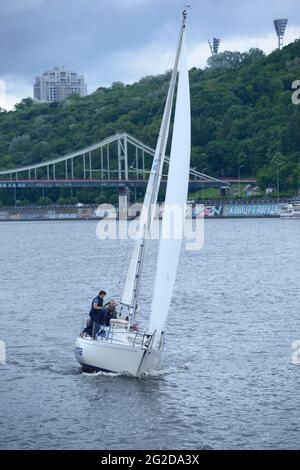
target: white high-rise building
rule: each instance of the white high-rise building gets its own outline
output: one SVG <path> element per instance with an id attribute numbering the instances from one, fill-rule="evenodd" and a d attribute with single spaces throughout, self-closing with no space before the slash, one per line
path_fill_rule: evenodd
<path id="1" fill-rule="evenodd" d="M 84 76 L 68 70 L 64 67 L 55 66 L 53 70 L 48 71 L 37 77 L 34 86 L 34 98 L 39 101 L 52 102 L 60 102 L 72 94 L 78 94 L 81 96 L 87 96 L 87 87 Z"/>

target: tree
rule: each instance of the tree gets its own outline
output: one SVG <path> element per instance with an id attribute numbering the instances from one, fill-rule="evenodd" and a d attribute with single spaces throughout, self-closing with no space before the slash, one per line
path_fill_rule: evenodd
<path id="1" fill-rule="evenodd" d="M 21 102 L 20 102 L 15 105 L 15 109 L 18 110 L 25 110 L 32 107 L 35 103 L 33 99 L 29 97 L 22 99 Z"/>
<path id="2" fill-rule="evenodd" d="M 14 152 L 22 152 L 22 153 L 26 152 L 30 150 L 30 137 L 27 133 L 20 136 L 14 137 L 11 142 L 9 146 L 9 152 L 13 153 Z"/>
<path id="3" fill-rule="evenodd" d="M 48 197 L 40 197 L 36 202 L 37 205 L 42 206 L 48 206 L 52 204 L 52 200 Z"/>
<path id="4" fill-rule="evenodd" d="M 214 68 L 235 69 L 240 66 L 240 65 L 243 61 L 245 57 L 245 55 L 239 52 L 224 51 L 224 52 L 212 56 L 208 59 L 207 63 L 209 67 Z"/>
<path id="5" fill-rule="evenodd" d="M 282 49 L 266 56 L 258 49 L 251 49 L 246 53 L 226 51 L 209 59 L 209 67 L 203 70 L 194 67 L 190 72 L 190 79 L 192 114 L 192 166 L 198 169 L 208 168 L 207 172 L 213 176 L 236 174 L 239 165 L 244 164 L 243 174 L 258 177 L 262 184 L 276 184 L 277 171 L 273 156 L 279 152 L 284 156 L 280 171 L 280 187 L 296 191 L 299 179 L 300 125 L 300 106 L 295 106 L 291 100 L 291 83 L 300 73 L 300 39 Z M 117 132 L 124 131 L 129 132 L 150 146 L 155 147 L 160 126 L 170 80 L 170 72 L 157 76 L 148 76 L 129 86 L 117 82 L 106 88 L 102 87 L 87 97 L 73 96 L 61 103 L 37 103 L 28 97 L 17 104 L 14 111 L 0 112 L 0 168 L 12 168 L 61 156 L 94 143 Z M 92 202 L 100 195 L 96 192 L 84 190 L 82 202 Z M 117 152 L 111 151 L 111 169 L 117 168 Z M 82 160 L 74 162 L 76 174 L 82 171 Z M 63 173 L 63 165 L 57 166 L 57 178 Z M 55 198 L 68 196 L 62 191 L 57 191 Z M 136 159 L 133 150 L 130 154 L 131 163 Z M 29 199 L 34 202 L 36 195 L 30 195 Z M 149 169 L 151 157 L 146 162 Z M 108 197 L 113 197 L 113 190 Z"/>

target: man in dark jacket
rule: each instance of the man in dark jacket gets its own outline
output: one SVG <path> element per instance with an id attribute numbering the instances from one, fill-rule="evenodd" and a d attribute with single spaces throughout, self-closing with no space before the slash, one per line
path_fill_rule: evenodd
<path id="1" fill-rule="evenodd" d="M 102 290 L 101 290 L 98 295 L 93 299 L 90 313 L 94 310 L 100 310 L 100 308 L 102 308 L 104 303 L 104 299 L 106 295 L 106 291 Z"/>
<path id="2" fill-rule="evenodd" d="M 92 321 L 98 325 L 102 326 L 106 326 L 109 327 L 110 325 L 110 320 L 114 318 L 117 318 L 116 306 L 115 302 L 112 300 L 110 301 L 109 301 L 106 308 L 101 308 L 98 310 L 93 311 L 90 316 L 91 316 Z"/>
<path id="3" fill-rule="evenodd" d="M 100 311 L 103 307 L 104 301 L 104 299 L 106 295 L 106 291 L 102 290 L 100 290 L 99 294 L 93 299 L 89 315 L 90 317 L 87 322 L 86 327 L 83 332 L 89 334 L 91 337 L 94 329 L 94 336 L 95 334 L 95 328 L 93 328 L 93 324 L 96 323 L 98 324 L 98 319 Z"/>
<path id="4" fill-rule="evenodd" d="M 89 323 L 85 329 L 84 329 L 83 333 L 86 333 L 94 339 L 95 339 L 100 330 L 102 326 L 110 327 L 110 320 L 117 318 L 116 304 L 115 301 L 111 300 L 103 307 L 96 308 L 92 308 L 90 312 L 90 319 Z M 94 307 L 94 302 L 93 305 Z"/>
<path id="5" fill-rule="evenodd" d="M 90 315 L 92 321 L 90 327 L 86 328 L 86 332 L 95 339 L 99 332 L 105 335 L 105 331 L 102 327 L 107 326 L 105 327 L 110 327 L 110 319 L 117 318 L 116 305 L 113 300 L 108 303 L 108 306 L 105 308 L 103 307 L 97 310 L 93 310 Z"/>

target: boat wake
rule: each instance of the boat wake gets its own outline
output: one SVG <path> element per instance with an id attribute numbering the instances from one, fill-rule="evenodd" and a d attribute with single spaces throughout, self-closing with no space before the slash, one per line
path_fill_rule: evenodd
<path id="1" fill-rule="evenodd" d="M 113 377 L 128 376 L 128 374 L 117 373 L 111 372 L 98 371 L 96 372 L 82 372 L 81 375 L 82 376 L 91 378 L 96 377 L 102 376 L 107 377 Z"/>
<path id="2" fill-rule="evenodd" d="M 152 370 L 145 372 L 139 377 L 140 379 L 147 378 L 155 378 L 164 376 L 172 374 L 176 374 L 184 372 L 188 369 L 190 364 L 186 362 L 186 364 L 174 367 L 168 367 L 161 369 L 156 370 Z M 101 376 L 106 377 L 135 377 L 127 373 L 118 373 L 110 372 L 99 371 L 95 372 L 81 372 L 81 376 L 92 378 Z"/>

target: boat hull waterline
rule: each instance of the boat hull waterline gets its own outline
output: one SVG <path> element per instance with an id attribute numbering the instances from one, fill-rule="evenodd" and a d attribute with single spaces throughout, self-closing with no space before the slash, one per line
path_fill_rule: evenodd
<path id="1" fill-rule="evenodd" d="M 136 377 L 138 377 L 160 368 L 162 351 L 154 348 L 149 350 L 128 345 L 121 345 L 112 343 L 108 341 L 96 341 L 90 338 L 86 338 L 78 337 L 76 342 L 75 351 L 75 357 L 84 369 L 89 370 L 97 370 L 122 374 L 127 374 Z"/>

